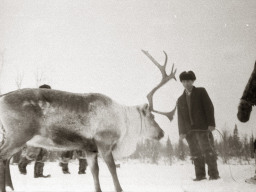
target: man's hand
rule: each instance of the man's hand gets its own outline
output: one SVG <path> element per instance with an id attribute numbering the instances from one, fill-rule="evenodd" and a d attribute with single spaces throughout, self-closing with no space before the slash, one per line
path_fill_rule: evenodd
<path id="1" fill-rule="evenodd" d="M 208 126 L 208 130 L 210 131 L 214 131 L 215 129 L 215 127 L 213 126 Z"/>
<path id="2" fill-rule="evenodd" d="M 182 140 L 186 138 L 186 134 L 180 134 L 179 139 Z"/>

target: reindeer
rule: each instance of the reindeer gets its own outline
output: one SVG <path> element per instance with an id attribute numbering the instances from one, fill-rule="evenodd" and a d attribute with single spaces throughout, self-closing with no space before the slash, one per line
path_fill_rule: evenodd
<path id="1" fill-rule="evenodd" d="M 102 156 L 110 171 L 116 191 L 119 192 L 123 191 L 118 179 L 114 158 L 119 158 L 130 155 L 135 151 L 137 141 L 142 137 L 159 140 L 164 136 L 164 132 L 154 119 L 153 112 L 165 115 L 172 121 L 176 108 L 168 113 L 160 112 L 153 109 L 153 94 L 164 84 L 171 79 L 175 79 L 174 64 L 170 75 L 166 74 L 167 55 L 165 52 L 165 63 L 162 67 L 148 52 L 143 51 L 160 70 L 162 74 L 162 80 L 147 96 L 149 104 L 133 106 L 127 106 L 121 105 L 105 95 L 97 93 L 82 94 L 48 89 L 22 89 L 5 94 L 0 97 L 0 121 L 3 134 L 2 144 L 0 148 L 0 192 L 5 192 L 7 186 L 14 190 L 10 174 L 9 165 L 10 158 L 26 144 L 29 146 L 40 147 L 50 150 L 85 150 L 87 154 L 89 164 L 94 181 L 95 191 L 100 192 L 101 190 L 99 179 L 99 169 L 97 159 L 98 153 Z"/>
<path id="2" fill-rule="evenodd" d="M 256 104 L 256 63 L 255 61 L 254 68 L 249 79 L 243 92 L 243 94 L 240 100 L 240 102 L 238 108 L 237 116 L 238 120 L 244 123 L 248 122 L 250 120 L 250 116 L 252 111 L 252 109 Z M 256 168 L 254 177 L 249 178 L 245 180 L 247 183 L 251 183 L 255 184 L 256 180 Z M 254 142 L 254 154 L 255 164 L 256 162 L 256 139 Z"/>

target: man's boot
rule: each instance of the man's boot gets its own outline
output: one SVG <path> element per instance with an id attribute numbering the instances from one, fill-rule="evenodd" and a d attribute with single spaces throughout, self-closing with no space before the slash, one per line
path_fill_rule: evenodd
<path id="1" fill-rule="evenodd" d="M 203 156 L 198 157 L 194 158 L 194 162 L 196 177 L 196 178 L 192 180 L 194 181 L 200 181 L 206 179 L 205 166 L 205 160 Z"/>
<path id="2" fill-rule="evenodd" d="M 85 159 L 79 159 L 79 170 L 78 174 L 85 174 L 85 172 L 87 165 L 87 160 Z"/>
<path id="3" fill-rule="evenodd" d="M 63 174 L 70 174 L 68 166 L 68 163 L 66 163 L 60 162 L 59 164 L 62 168 Z"/>
<path id="4" fill-rule="evenodd" d="M 50 175 L 45 175 L 47 176 L 43 175 L 43 173 L 44 163 L 42 162 L 36 162 L 34 168 L 34 178 L 42 177 L 45 178 L 50 177 Z"/>
<path id="5" fill-rule="evenodd" d="M 216 180 L 220 178 L 217 166 L 217 156 L 214 154 L 210 153 L 206 155 L 206 162 L 208 166 L 208 170 L 209 180 Z"/>
<path id="6" fill-rule="evenodd" d="M 26 167 L 28 167 L 26 166 L 30 163 L 30 159 L 29 161 L 25 156 L 23 157 L 21 157 L 20 162 L 19 160 L 18 166 L 20 173 L 26 175 L 27 173 Z"/>

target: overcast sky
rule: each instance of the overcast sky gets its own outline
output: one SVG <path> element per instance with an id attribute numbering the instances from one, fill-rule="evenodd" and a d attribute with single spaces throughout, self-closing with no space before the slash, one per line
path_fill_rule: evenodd
<path id="1" fill-rule="evenodd" d="M 163 50 L 167 51 L 169 68 L 174 63 L 178 70 L 177 77 L 183 70 L 192 70 L 196 73 L 197 79 L 195 86 L 202 86 L 206 88 L 214 104 L 217 128 L 223 130 L 224 124 L 232 130 L 236 122 L 241 134 L 250 134 L 254 129 L 256 133 L 255 109 L 249 123 L 243 124 L 239 123 L 236 117 L 238 103 L 253 68 L 256 57 L 256 0 L 214 0 L 199 0 L 195 1 L 187 0 L 133 0 L 129 1 L 119 0 L 104 1 L 94 0 L 47 0 L 0 0 L 0 51 L 4 50 L 5 62 L 1 77 L 1 92 L 5 93 L 17 89 L 15 80 L 19 74 L 24 73 L 22 87 L 36 87 L 35 78 L 36 71 L 43 72 L 44 77 L 41 83 L 48 83 L 55 89 L 77 92 L 99 92 L 109 96 L 118 102 L 125 105 L 134 105 L 146 103 L 146 94 L 161 80 L 161 74 L 149 59 L 142 53 L 141 49 L 148 50 L 160 63 L 164 62 Z M 181 83 L 172 80 L 157 93 L 155 99 L 155 106 L 158 110 L 167 111 L 172 109 L 183 90 Z M 171 124 L 165 117 L 157 116 L 157 121 L 174 142 L 178 140 L 177 115 Z"/>

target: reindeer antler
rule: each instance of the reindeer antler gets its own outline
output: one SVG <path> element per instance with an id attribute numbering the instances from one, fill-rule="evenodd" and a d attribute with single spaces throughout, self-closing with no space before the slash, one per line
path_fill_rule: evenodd
<path id="1" fill-rule="evenodd" d="M 176 106 L 172 111 L 168 112 L 162 112 L 155 110 L 154 111 L 153 102 L 153 96 L 156 91 L 171 79 L 175 79 L 176 80 L 175 74 L 176 74 L 177 69 L 174 70 L 174 64 L 172 65 L 172 69 L 170 75 L 167 75 L 166 70 L 167 63 L 168 57 L 165 51 L 163 51 L 165 55 L 165 61 L 164 65 L 160 65 L 148 52 L 149 51 L 142 50 L 143 53 L 157 66 L 160 71 L 162 75 L 162 79 L 160 83 L 148 93 L 147 97 L 149 104 L 149 109 L 153 112 L 167 116 L 167 117 L 171 122 L 172 120 L 176 110 Z"/>

